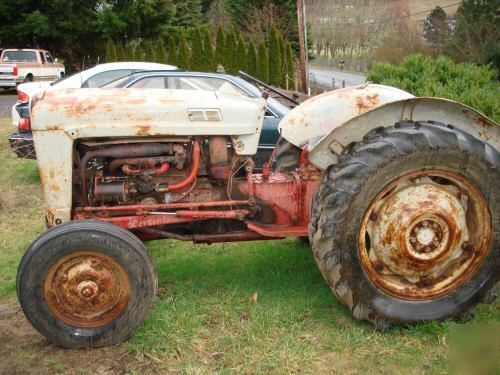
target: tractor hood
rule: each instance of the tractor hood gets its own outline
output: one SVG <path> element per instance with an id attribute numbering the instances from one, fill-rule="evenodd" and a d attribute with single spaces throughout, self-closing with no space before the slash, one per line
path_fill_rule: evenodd
<path id="1" fill-rule="evenodd" d="M 242 95 L 219 91 L 134 89 L 110 88 L 106 89 L 70 89 L 46 91 L 36 95 L 32 101 L 32 131 L 49 131 L 62 130 L 73 139 L 84 138 L 136 136 L 160 136 L 227 135 L 246 135 L 260 132 L 265 104 L 265 100 L 258 98 L 250 98 Z"/>
<path id="2" fill-rule="evenodd" d="M 364 84 L 359 86 L 346 88 L 328 92 L 311 98 L 295 108 L 280 121 L 279 130 L 282 136 L 291 143 L 302 148 L 313 143 L 351 119 L 373 109 L 388 103 L 404 99 L 413 98 L 414 96 L 402 90 L 392 87 L 374 84 Z"/>

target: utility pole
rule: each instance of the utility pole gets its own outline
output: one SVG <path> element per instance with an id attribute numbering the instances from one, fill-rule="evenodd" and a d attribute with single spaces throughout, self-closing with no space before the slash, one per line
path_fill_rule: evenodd
<path id="1" fill-rule="evenodd" d="M 300 71 L 302 91 L 307 94 L 309 94 L 308 74 L 307 67 L 307 51 L 305 31 L 306 23 L 304 18 L 305 5 L 304 0 L 297 0 L 297 6 L 298 28 L 299 35 L 300 53 Z"/>

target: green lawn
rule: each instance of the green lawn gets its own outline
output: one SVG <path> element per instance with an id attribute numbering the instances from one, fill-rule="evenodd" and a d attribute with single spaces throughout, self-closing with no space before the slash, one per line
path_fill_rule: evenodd
<path id="1" fill-rule="evenodd" d="M 153 310 L 146 322 L 130 340 L 116 348 L 137 358 L 148 358 L 147 367 L 129 368 L 130 373 L 157 372 L 194 374 L 201 373 L 284 373 L 299 372 L 311 374 L 324 373 L 444 373 L 447 368 L 447 338 L 451 322 L 422 324 L 411 327 L 395 327 L 384 333 L 376 332 L 370 324 L 354 320 L 346 309 L 335 299 L 317 269 L 310 249 L 297 239 L 289 239 L 282 241 L 254 242 L 213 245 L 196 245 L 174 241 L 155 241 L 148 244 L 157 266 L 159 281 L 159 293 Z M 13 298 L 15 287 L 15 274 L 19 257 L 34 238 L 44 230 L 41 195 L 35 161 L 19 161 L 10 151 L 5 139 L 10 129 L 5 119 L 0 121 L 0 157 L 1 165 L 0 188 L 0 300 Z M 499 309 L 497 304 L 478 308 L 475 321 L 499 322 Z M 64 356 L 60 356 L 53 370 L 64 369 Z M 254 292 L 259 295 L 254 306 L 248 299 Z M 56 360 L 51 357 L 44 360 L 49 364 Z"/>

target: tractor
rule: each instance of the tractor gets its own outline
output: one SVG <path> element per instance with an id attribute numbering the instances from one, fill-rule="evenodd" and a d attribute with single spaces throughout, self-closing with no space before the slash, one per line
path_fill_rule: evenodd
<path id="1" fill-rule="evenodd" d="M 17 274 L 17 295 L 26 317 L 37 330 L 55 344 L 68 348 L 111 346 L 127 339 L 147 317 L 157 290 L 156 270 L 143 241 L 167 239 L 205 243 L 282 239 L 295 236 L 309 242 L 319 268 L 331 290 L 357 319 L 370 321 L 381 331 L 392 325 L 444 319 L 471 319 L 476 304 L 494 301 L 499 275 L 500 227 L 500 126 L 474 109 L 451 100 L 415 96 L 395 88 L 370 83 L 320 94 L 296 106 L 279 124 L 280 137 L 268 162 L 260 169 L 254 163 L 269 92 L 263 92 L 262 97 L 252 98 L 222 87 L 215 91 L 132 89 L 72 89 L 41 92 L 32 101 L 31 122 L 44 201 L 47 230 L 34 241 L 22 257 Z"/>

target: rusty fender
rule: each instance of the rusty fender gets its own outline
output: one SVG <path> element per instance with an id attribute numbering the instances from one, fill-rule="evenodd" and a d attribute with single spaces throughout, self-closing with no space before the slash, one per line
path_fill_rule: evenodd
<path id="1" fill-rule="evenodd" d="M 330 165 L 336 162 L 339 156 L 348 144 L 361 141 L 366 134 L 373 129 L 380 126 L 389 127 L 400 121 L 434 121 L 449 124 L 489 144 L 498 150 L 500 146 L 500 125 L 471 107 L 451 100 L 427 97 L 405 99 L 389 103 L 353 118 L 335 128 L 325 136 L 309 142 L 308 146 L 310 162 L 319 168 L 324 170 Z"/>

